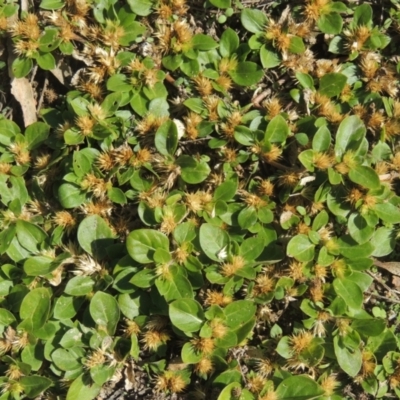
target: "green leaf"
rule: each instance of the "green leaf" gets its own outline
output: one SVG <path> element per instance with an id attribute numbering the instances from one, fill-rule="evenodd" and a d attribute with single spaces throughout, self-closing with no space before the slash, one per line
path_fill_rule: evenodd
<path id="1" fill-rule="evenodd" d="M 86 198 L 86 194 L 77 186 L 70 183 L 63 183 L 58 190 L 58 198 L 62 207 L 67 208 L 73 208 L 78 207 L 84 202 Z"/>
<path id="2" fill-rule="evenodd" d="M 167 69 L 171 71 L 175 71 L 181 64 L 183 59 L 181 54 L 177 54 L 175 55 L 170 55 L 163 57 L 162 61 L 162 65 Z"/>
<path id="3" fill-rule="evenodd" d="M 257 308 L 254 302 L 247 300 L 239 300 L 228 304 L 224 310 L 224 313 L 226 317 L 226 322 L 227 326 L 233 329 L 236 329 L 241 326 L 248 322 L 255 316 Z"/>
<path id="4" fill-rule="evenodd" d="M 122 92 L 129 92 L 133 88 L 131 84 L 127 83 L 127 79 L 126 75 L 122 74 L 115 74 L 110 77 L 107 81 L 107 89 L 111 91 Z"/>
<path id="5" fill-rule="evenodd" d="M 382 221 L 394 224 L 400 223 L 400 209 L 396 206 L 390 203 L 386 202 L 387 203 L 379 203 L 374 206 L 373 210 Z"/>
<path id="6" fill-rule="evenodd" d="M 118 109 L 123 100 L 123 98 L 121 92 L 116 92 L 107 95 L 101 105 L 102 110 L 106 113 L 107 116 L 115 115 L 114 114 Z"/>
<path id="7" fill-rule="evenodd" d="M 165 300 L 168 302 L 179 299 L 186 298 L 193 298 L 194 296 L 193 290 L 191 285 L 182 268 L 176 265 L 172 265 L 169 269 L 169 275 L 167 279 L 158 278 L 155 282 L 159 292 L 161 296 L 164 296 Z"/>
<path id="8" fill-rule="evenodd" d="M 166 156 L 170 155 L 174 155 L 177 148 L 178 142 L 178 135 L 177 128 L 175 124 L 172 120 L 168 120 L 160 126 L 155 135 L 155 145 L 157 149 L 162 155 Z"/>
<path id="9" fill-rule="evenodd" d="M 85 251 L 96 258 L 103 258 L 106 253 L 107 247 L 113 244 L 114 240 L 114 235 L 107 223 L 98 215 L 93 215 L 85 218 L 79 225 L 77 233 L 77 238 L 80 245 Z"/>
<path id="10" fill-rule="evenodd" d="M 194 77 L 198 75 L 200 71 L 200 65 L 198 61 L 196 60 L 184 60 L 182 64 L 180 66 L 181 71 L 186 75 L 189 77 Z"/>
<path id="11" fill-rule="evenodd" d="M 387 143 L 379 141 L 374 147 L 371 152 L 371 153 L 373 157 L 371 162 L 376 163 L 383 160 L 390 160 L 392 153 L 391 149 Z"/>
<path id="12" fill-rule="evenodd" d="M 37 59 L 45 55 L 41 53 L 47 53 L 52 51 L 56 49 L 59 45 L 61 41 L 59 38 L 59 32 L 57 29 L 51 28 L 46 28 L 44 32 L 40 38 L 39 39 L 39 44 L 40 56 L 35 59 Z M 53 59 L 54 61 L 54 56 Z"/>
<path id="13" fill-rule="evenodd" d="M 200 98 L 189 98 L 183 102 L 183 106 L 184 105 L 192 111 L 193 111 L 196 113 L 201 114 L 205 109 L 203 102 Z"/>
<path id="14" fill-rule="evenodd" d="M 41 367 L 43 363 L 44 359 L 44 348 L 43 343 L 39 342 L 35 344 L 29 344 L 22 350 L 21 354 L 21 358 L 22 362 L 30 366 L 32 371 L 38 371 Z"/>
<path id="15" fill-rule="evenodd" d="M 278 386 L 275 393 L 279 400 L 310 400 L 315 399 L 322 395 L 324 391 L 313 379 L 308 376 L 304 375 L 298 375 L 296 376 L 292 376 L 283 380 Z"/>
<path id="16" fill-rule="evenodd" d="M 91 377 L 95 383 L 99 385 L 103 385 L 108 381 L 110 381 L 113 376 L 115 372 L 115 366 L 110 366 L 105 364 L 95 365 L 92 369 L 91 367 L 90 373 Z"/>
<path id="17" fill-rule="evenodd" d="M 392 253 L 395 247 L 396 243 L 396 235 L 393 229 L 391 229 L 384 227 L 379 227 L 375 232 L 371 238 L 370 242 L 375 248 L 371 256 L 378 257 L 383 257 Z"/>
<path id="18" fill-rule="evenodd" d="M 90 104 L 88 100 L 83 97 L 79 96 L 78 96 L 69 101 L 69 103 L 73 109 L 75 113 L 79 116 L 84 116 L 88 115 L 88 105 Z"/>
<path id="19" fill-rule="evenodd" d="M 232 200 L 232 199 L 235 195 L 238 187 L 238 183 L 237 180 L 230 180 L 225 182 L 224 182 L 216 188 L 215 192 L 213 197 L 214 201 L 222 200 L 223 201 L 227 201 Z"/>
<path id="20" fill-rule="evenodd" d="M 9 311 L 7 309 L 1 308 L 0 309 L 0 326 L 8 326 L 15 322 L 16 320 L 15 316 Z"/>
<path id="21" fill-rule="evenodd" d="M 148 111 L 148 107 L 149 103 L 148 99 L 146 99 L 142 93 L 143 92 L 138 92 L 133 95 L 131 99 L 130 104 L 133 110 L 140 116 L 144 116 Z"/>
<path id="22" fill-rule="evenodd" d="M 240 247 L 240 255 L 247 261 L 254 262 L 264 250 L 264 239 L 258 236 L 254 237 L 248 238 L 243 241 Z"/>
<path id="23" fill-rule="evenodd" d="M 40 228 L 36 225 L 26 221 L 22 220 L 18 220 L 16 224 L 16 233 L 18 240 L 22 247 L 34 253 L 38 253 L 38 245 L 43 242 L 47 238 L 47 234 Z"/>
<path id="24" fill-rule="evenodd" d="M 42 122 L 35 122 L 27 127 L 25 131 L 25 137 L 27 141 L 29 150 L 32 150 L 36 148 L 40 144 L 46 140 L 49 134 L 50 128 L 48 125 Z"/>
<path id="25" fill-rule="evenodd" d="M 29 74 L 33 66 L 33 64 L 32 59 L 28 58 L 20 57 L 18 57 L 13 61 L 12 66 L 12 71 L 13 73 L 16 78 L 20 78 L 24 77 Z"/>
<path id="26" fill-rule="evenodd" d="M 51 380 L 42 376 L 36 375 L 26 376 L 21 377 L 19 381 L 27 397 L 32 398 L 36 397 L 43 392 L 53 384 Z"/>
<path id="27" fill-rule="evenodd" d="M 90 378 L 86 375 L 83 374 L 76 378 L 68 389 L 66 400 L 75 400 L 79 399 L 92 400 L 97 396 L 102 387 L 92 382 Z"/>
<path id="28" fill-rule="evenodd" d="M 340 34 L 343 26 L 343 20 L 341 16 L 337 13 L 335 12 L 331 12 L 333 13 L 323 14 L 321 15 L 317 22 L 318 27 L 320 28 L 321 32 L 328 34 Z"/>
<path id="29" fill-rule="evenodd" d="M 312 149 L 308 149 L 308 150 L 303 151 L 299 154 L 298 158 L 299 160 L 309 172 L 314 172 L 315 169 L 314 164 L 314 153 L 315 153 Z"/>
<path id="30" fill-rule="evenodd" d="M 198 34 L 194 35 L 191 42 L 194 49 L 205 51 L 211 50 L 217 47 L 218 47 L 218 43 L 213 39 L 209 36 L 204 34 Z"/>
<path id="31" fill-rule="evenodd" d="M 169 304 L 169 316 L 173 325 L 179 329 L 184 332 L 197 332 L 201 327 L 204 321 L 204 315 L 203 310 L 200 304 L 196 301 L 192 299 L 179 299 Z"/>
<path id="32" fill-rule="evenodd" d="M 385 330 L 386 326 L 385 321 L 381 319 L 376 319 L 369 318 L 371 319 L 357 319 L 352 322 L 351 327 L 357 331 L 362 335 L 369 337 L 378 336 Z"/>
<path id="33" fill-rule="evenodd" d="M 246 146 L 251 146 L 254 142 L 254 132 L 250 129 L 244 126 L 240 125 L 239 125 L 235 127 L 234 133 L 234 137 L 237 142 Z"/>
<path id="34" fill-rule="evenodd" d="M 270 49 L 267 45 L 263 45 L 260 50 L 260 58 L 263 68 L 267 69 L 269 68 L 273 68 L 281 64 L 281 59 L 279 55 L 274 49 Z"/>
<path id="35" fill-rule="evenodd" d="M 89 276 L 76 276 L 70 279 L 69 279 L 65 288 L 64 293 L 73 296 L 84 296 L 91 292 L 93 288 L 94 282 Z"/>
<path id="36" fill-rule="evenodd" d="M 331 134 L 328 128 L 324 125 L 325 126 L 321 126 L 315 134 L 313 138 L 312 145 L 312 149 L 319 152 L 323 152 L 327 151 L 330 147 L 331 143 Z"/>
<path id="37" fill-rule="evenodd" d="M 221 261 L 221 258 L 218 257 L 221 256 L 221 252 L 226 249 L 229 243 L 229 236 L 226 231 L 225 231 L 220 228 L 210 224 L 206 223 L 201 225 L 200 230 L 200 235 L 199 239 L 200 241 L 200 245 L 205 254 L 211 259 L 215 261 Z"/>
<path id="38" fill-rule="evenodd" d="M 124 29 L 125 33 L 125 35 L 119 39 L 119 44 L 122 46 L 128 46 L 136 40 L 139 36 L 143 35 L 146 31 L 146 27 L 142 24 L 136 21 L 131 21 L 129 17 L 124 21 L 122 25 Z M 128 15 L 132 18 L 131 14 Z"/>
<path id="39" fill-rule="evenodd" d="M 142 307 L 142 303 L 146 300 L 146 296 L 139 293 L 133 296 L 126 293 L 122 294 L 118 297 L 118 302 L 120 309 L 124 316 L 132 320 L 139 315 Z"/>
<path id="40" fill-rule="evenodd" d="M 69 42 L 61 42 L 59 46 L 59 50 L 65 55 L 70 55 L 72 54 L 74 50 L 74 46 L 73 43 Z"/>
<path id="41" fill-rule="evenodd" d="M 30 252 L 21 246 L 17 238 L 18 237 L 14 237 L 9 246 L 6 253 L 13 261 L 17 262 L 21 262 L 25 259 L 29 257 L 31 254 Z"/>
<path id="42" fill-rule="evenodd" d="M 304 53 L 305 49 L 306 49 L 303 41 L 302 38 L 296 36 L 292 36 L 290 40 L 289 51 L 292 53 L 296 54 L 300 54 Z"/>
<path id="43" fill-rule="evenodd" d="M 240 392 L 240 400 L 252 400 L 255 398 L 252 396 L 248 396 L 246 392 L 248 392 L 247 390 L 242 388 L 242 384 L 235 380 L 236 376 L 235 377 L 237 371 L 226 371 L 222 374 L 220 374 L 214 382 L 214 384 L 220 384 L 223 389 L 218 396 L 217 400 L 232 400 L 233 398 L 232 394 L 236 392 Z M 223 380 L 223 374 L 228 375 Z M 241 380 L 240 373 L 237 380 Z"/>
<path id="44" fill-rule="evenodd" d="M 337 278 L 333 280 L 333 286 L 337 295 L 341 297 L 350 308 L 356 309 L 360 309 L 362 305 L 363 301 L 363 294 L 360 288 L 357 284 L 350 280 L 345 278 Z"/>
<path id="45" fill-rule="evenodd" d="M 188 155 L 182 155 L 176 160 L 176 164 L 181 167 L 181 176 L 183 180 L 187 183 L 192 184 L 197 184 L 203 182 L 207 178 L 211 171 L 210 167 L 207 163 L 203 161 L 199 162 L 192 157 Z"/>
<path id="46" fill-rule="evenodd" d="M 48 274 L 58 267 L 58 263 L 53 263 L 54 259 L 44 256 L 37 256 L 29 258 L 25 261 L 23 268 L 25 272 L 28 276 L 35 276 L 44 275 Z"/>
<path id="47" fill-rule="evenodd" d="M 156 275 L 154 271 L 150 269 L 143 269 L 137 273 L 131 278 L 130 283 L 131 283 L 136 286 L 142 288 L 146 288 L 150 287 L 153 283 L 153 282 L 156 277 Z"/>
<path id="48" fill-rule="evenodd" d="M 334 351 L 339 365 L 349 376 L 353 377 L 357 375 L 361 368 L 362 364 L 362 355 L 360 349 L 356 349 L 353 351 L 349 351 L 343 343 L 343 338 L 339 336 L 336 336 L 333 338 L 334 342 Z"/>
<path id="49" fill-rule="evenodd" d="M 0 144 L 2 144 L 6 146 L 9 146 L 12 142 L 14 140 L 15 136 L 21 132 L 20 129 L 16 123 L 10 120 L 5 119 L 1 119 L 3 120 L 0 120 Z"/>
<path id="50" fill-rule="evenodd" d="M 53 317 L 59 320 L 70 319 L 74 317 L 77 313 L 84 300 L 83 298 L 79 299 L 64 294 L 57 298 L 53 312 Z"/>
<path id="51" fill-rule="evenodd" d="M 40 68 L 42 68 L 44 70 L 50 70 L 55 69 L 56 65 L 56 62 L 54 56 L 50 53 L 43 53 L 36 57 L 36 60 Z"/>
<path id="52" fill-rule="evenodd" d="M 327 73 L 320 79 L 319 92 L 323 95 L 330 97 L 338 96 L 341 93 L 345 86 L 347 81 L 347 77 L 340 73 Z"/>
<path id="53" fill-rule="evenodd" d="M 336 136 L 335 150 L 336 156 L 340 157 L 348 150 L 358 146 L 359 144 L 365 136 L 366 130 L 365 126 L 358 116 L 353 115 L 346 117 L 340 124 Z"/>
<path id="54" fill-rule="evenodd" d="M 211 4 L 218 8 L 225 9 L 231 7 L 231 0 L 209 0 Z"/>
<path id="55" fill-rule="evenodd" d="M 61 8 L 65 5 L 65 3 L 64 1 L 56 0 L 42 0 L 40 4 L 40 8 L 48 10 L 55 10 Z"/>
<path id="56" fill-rule="evenodd" d="M 265 134 L 265 140 L 271 143 L 281 143 L 285 141 L 287 137 L 290 133 L 290 130 L 286 121 L 281 115 L 277 115 L 270 121 L 267 127 Z"/>
<path id="57" fill-rule="evenodd" d="M 304 88 L 312 89 L 314 86 L 314 81 L 312 77 L 308 74 L 306 73 L 296 72 L 295 77 L 296 75 L 296 78 L 303 87 Z"/>
<path id="58" fill-rule="evenodd" d="M 382 333 L 377 336 L 369 336 L 367 344 L 367 348 L 372 351 L 379 363 L 388 352 L 397 350 L 397 345 L 396 338 L 390 328 L 386 328 Z"/>
<path id="59" fill-rule="evenodd" d="M 127 198 L 123 191 L 119 188 L 115 187 L 111 187 L 113 188 L 108 189 L 107 194 L 108 198 L 114 203 L 119 204 L 126 204 L 127 202 Z"/>
<path id="60" fill-rule="evenodd" d="M 0 233 L 0 255 L 5 253 L 8 249 L 15 235 L 16 229 L 16 227 L 14 224 L 1 232 Z"/>
<path id="61" fill-rule="evenodd" d="M 259 65 L 253 62 L 249 61 L 245 61 L 243 62 L 239 62 L 235 70 L 228 72 L 230 76 L 235 83 L 241 86 L 251 86 L 259 82 L 259 81 L 263 76 L 264 72 Z"/>
<path id="62" fill-rule="evenodd" d="M 240 43 L 239 38 L 237 34 L 233 29 L 229 28 L 228 28 L 222 33 L 221 37 L 219 47 L 220 54 L 224 57 L 229 57 L 235 53 L 238 48 Z"/>
<path id="63" fill-rule="evenodd" d="M 21 304 L 20 309 L 20 318 L 27 321 L 24 327 L 29 331 L 33 331 L 41 328 L 46 322 L 48 318 L 50 310 L 51 305 L 50 298 L 50 294 L 48 290 L 44 288 L 37 288 L 30 291 L 24 298 Z"/>
<path id="64" fill-rule="evenodd" d="M 91 316 L 97 325 L 106 328 L 108 334 L 112 336 L 114 334 L 119 320 L 120 314 L 118 303 L 114 297 L 109 294 L 102 292 L 96 292 L 92 299 L 91 299 L 89 308 Z"/>
<path id="65" fill-rule="evenodd" d="M 288 244 L 287 249 L 287 255 L 295 258 L 299 261 L 303 262 L 307 262 L 313 260 L 315 252 L 315 246 L 309 239 L 306 235 L 302 234 L 298 234 L 291 239 Z"/>
<path id="66" fill-rule="evenodd" d="M 76 145 L 84 142 L 84 136 L 79 132 L 75 129 L 67 129 L 64 133 L 64 140 L 67 145 Z"/>
<path id="67" fill-rule="evenodd" d="M 149 15 L 152 11 L 153 2 L 149 0 L 129 0 L 127 1 L 132 11 L 136 14 L 140 16 L 145 16 Z"/>
<path id="68" fill-rule="evenodd" d="M 167 237 L 160 232 L 154 230 L 148 229 L 140 229 L 134 231 L 130 233 L 127 239 L 127 249 L 130 256 L 136 261 L 143 264 L 150 263 L 154 261 L 154 255 L 157 249 L 161 249 L 169 252 L 169 241 Z"/>
<path id="69" fill-rule="evenodd" d="M 181 354 L 182 360 L 184 363 L 193 364 L 197 363 L 201 360 L 202 356 L 202 354 L 196 352 L 191 343 L 187 342 L 186 342 L 182 348 Z"/>
<path id="70" fill-rule="evenodd" d="M 186 222 L 179 224 L 175 229 L 173 233 L 174 239 L 178 242 L 176 243 L 181 244 L 185 242 L 190 242 L 196 237 L 196 233 L 194 224 L 190 222 Z"/>
<path id="71" fill-rule="evenodd" d="M 368 257 L 371 255 L 374 250 L 374 247 L 371 242 L 367 242 L 362 244 L 359 244 L 348 235 L 343 235 L 339 238 L 338 242 L 338 251 L 345 257 L 350 259 L 354 259 Z"/>
<path id="72" fill-rule="evenodd" d="M 256 223 L 258 218 L 256 208 L 251 206 L 250 207 L 246 207 L 242 210 L 241 211 L 238 216 L 238 220 L 239 226 L 243 229 L 248 229 Z"/>
<path id="73" fill-rule="evenodd" d="M 255 9 L 248 8 L 244 8 L 241 13 L 241 22 L 244 28 L 250 32 L 255 33 L 259 33 L 263 32 L 265 27 L 267 23 L 267 17 L 262 11 Z"/>
<path id="74" fill-rule="evenodd" d="M 365 166 L 356 166 L 350 170 L 348 175 L 351 181 L 369 189 L 378 189 L 380 186 L 380 181 L 379 177 L 375 171 L 371 167 Z"/>
<path id="75" fill-rule="evenodd" d="M 368 4 L 362 4 L 358 6 L 357 6 L 354 12 L 353 17 L 352 24 L 355 26 L 364 26 L 371 27 L 372 23 L 372 18 L 373 14 L 372 7 Z"/>
<path id="76" fill-rule="evenodd" d="M 367 222 L 363 216 L 357 213 L 352 213 L 349 218 L 348 223 L 349 234 L 357 243 L 362 244 L 366 242 L 371 238 L 374 233 L 375 229 L 374 227 L 369 226 Z"/>
<path id="77" fill-rule="evenodd" d="M 63 371 L 71 371 L 77 369 L 82 365 L 78 359 L 77 360 L 76 355 L 66 349 L 58 348 L 51 354 L 51 358 L 57 368 Z"/>

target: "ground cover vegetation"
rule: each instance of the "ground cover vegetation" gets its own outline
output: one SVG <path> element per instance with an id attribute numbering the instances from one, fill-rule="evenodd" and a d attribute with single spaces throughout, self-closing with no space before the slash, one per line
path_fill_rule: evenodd
<path id="1" fill-rule="evenodd" d="M 373 3 L 323 0 L 276 1 L 94 0 L 45 0 L 29 3 L 0 0 L 1 65 L 0 132 L 0 399 L 94 399 L 113 383 L 145 398 L 276 400 L 399 398 L 400 394 L 399 278 L 400 168 L 400 106 L 398 82 L 400 70 L 400 4 L 396 0 Z"/>

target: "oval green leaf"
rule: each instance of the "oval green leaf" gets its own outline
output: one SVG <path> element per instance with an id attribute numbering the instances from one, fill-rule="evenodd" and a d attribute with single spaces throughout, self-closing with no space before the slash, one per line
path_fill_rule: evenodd
<path id="1" fill-rule="evenodd" d="M 106 329 L 109 335 L 114 335 L 118 321 L 120 316 L 120 312 L 117 300 L 109 294 L 102 292 L 96 292 L 96 293 L 91 300 L 89 308 L 91 317 L 92 317 L 96 324 Z"/>
<path id="2" fill-rule="evenodd" d="M 150 263 L 154 261 L 154 255 L 157 249 L 161 249 L 167 251 L 169 250 L 169 241 L 167 237 L 160 232 L 154 230 L 148 229 L 140 229 L 130 233 L 127 239 L 127 249 L 130 256 L 136 261 L 143 264 Z"/>
<path id="3" fill-rule="evenodd" d="M 107 223 L 98 215 L 93 215 L 85 218 L 79 225 L 77 235 L 78 241 L 81 247 L 88 253 L 97 258 L 103 258 L 106 254 L 107 247 L 113 244 L 114 240 L 114 235 Z"/>
<path id="4" fill-rule="evenodd" d="M 204 315 L 203 310 L 200 304 L 196 301 L 192 299 L 180 299 L 171 303 L 169 307 L 169 314 L 172 324 L 179 329 L 184 332 L 188 332 L 189 333 L 198 331 L 201 327 L 204 321 Z"/>
<path id="5" fill-rule="evenodd" d="M 287 255 L 295 258 L 299 261 L 303 262 L 307 262 L 313 260 L 315 252 L 315 245 L 311 242 L 307 236 L 303 234 L 300 234 L 293 237 L 289 242 L 287 248 Z"/>

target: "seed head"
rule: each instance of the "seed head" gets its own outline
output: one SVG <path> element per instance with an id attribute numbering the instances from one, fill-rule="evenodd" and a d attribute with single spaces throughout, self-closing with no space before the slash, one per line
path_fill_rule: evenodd
<path id="1" fill-rule="evenodd" d="M 247 377 L 247 386 L 249 390 L 253 393 L 260 393 L 263 389 L 266 383 L 266 381 L 264 377 L 255 373 Z"/>
<path id="2" fill-rule="evenodd" d="M 212 361 L 207 357 L 203 357 L 196 365 L 195 363 L 194 371 L 199 374 L 201 375 L 205 375 L 209 373 L 213 370 L 213 366 Z"/>
<path id="3" fill-rule="evenodd" d="M 232 302 L 232 297 L 224 294 L 220 292 L 213 290 L 207 289 L 206 296 L 204 303 L 207 306 L 217 305 L 223 307 L 224 307 Z"/>
<path id="4" fill-rule="evenodd" d="M 143 335 L 142 340 L 141 340 L 144 345 L 144 349 L 146 350 L 155 351 L 162 345 L 166 344 L 170 339 L 170 337 L 169 333 L 165 330 L 147 330 Z"/>
<path id="5" fill-rule="evenodd" d="M 227 327 L 221 319 L 215 318 L 210 322 L 210 326 L 212 330 L 212 336 L 217 339 L 223 338 L 226 334 L 228 332 L 228 328 Z"/>
<path id="6" fill-rule="evenodd" d="M 231 262 L 225 263 L 222 265 L 221 269 L 221 273 L 222 275 L 227 277 L 232 276 L 238 272 L 236 271 L 238 271 L 246 265 L 245 260 L 240 256 L 232 256 L 232 258 Z"/>
<path id="7" fill-rule="evenodd" d="M 337 376 L 334 374 L 331 375 L 323 377 L 319 383 L 320 385 L 324 391 L 325 396 L 332 396 L 338 387 L 339 387 L 340 383 L 337 379 Z"/>
<path id="8" fill-rule="evenodd" d="M 181 375 L 173 371 L 165 371 L 163 374 L 157 377 L 155 385 L 157 392 L 164 391 L 169 391 L 173 393 L 181 393 L 186 388 L 187 384 Z"/>
<path id="9" fill-rule="evenodd" d="M 300 332 L 291 336 L 290 339 L 291 348 L 295 354 L 299 354 L 310 346 L 314 338 L 313 334 L 309 331 L 301 330 Z"/>
<path id="10" fill-rule="evenodd" d="M 140 332 L 141 331 L 139 325 L 134 321 L 127 319 L 125 319 L 125 323 L 126 327 L 124 329 L 124 336 L 129 338 L 130 337 L 133 335 L 138 335 Z"/>
<path id="11" fill-rule="evenodd" d="M 211 354 L 214 351 L 215 347 L 214 339 L 210 338 L 195 338 L 190 341 L 196 351 L 205 355 Z"/>
<path id="12" fill-rule="evenodd" d="M 202 97 L 210 96 L 213 91 L 213 87 L 210 79 L 200 74 L 193 79 L 196 89 Z"/>
<path id="13" fill-rule="evenodd" d="M 275 280 L 264 273 L 262 273 L 257 276 L 255 280 L 255 284 L 253 288 L 253 295 L 258 296 L 269 293 L 275 289 Z"/>
<path id="14" fill-rule="evenodd" d="M 85 360 L 84 363 L 84 367 L 90 370 L 91 369 L 98 366 L 105 364 L 106 360 L 105 352 L 101 349 L 96 349 L 98 350 L 94 350 Z"/>
<path id="15" fill-rule="evenodd" d="M 56 212 L 55 217 L 54 215 L 53 220 L 56 226 L 61 226 L 67 230 L 67 232 L 69 232 L 75 227 L 77 222 L 74 216 L 69 212 L 65 210 L 61 210 L 63 211 Z"/>
<path id="16" fill-rule="evenodd" d="M 315 303 L 320 302 L 322 302 L 324 297 L 324 288 L 321 281 L 319 279 L 315 279 L 310 286 L 310 294 L 311 298 Z"/>
<path id="17" fill-rule="evenodd" d="M 263 102 L 263 107 L 266 109 L 268 118 L 271 119 L 278 115 L 282 112 L 282 105 L 280 101 L 277 97 L 272 97 L 272 98 Z"/>

